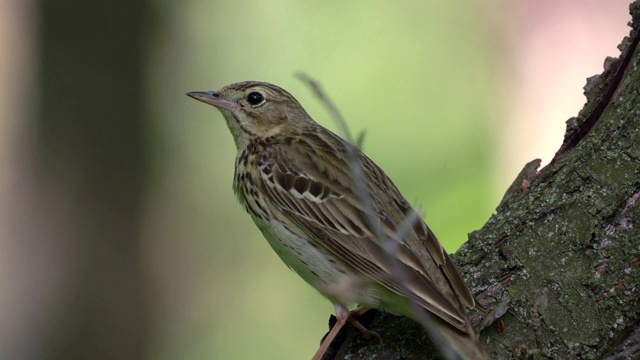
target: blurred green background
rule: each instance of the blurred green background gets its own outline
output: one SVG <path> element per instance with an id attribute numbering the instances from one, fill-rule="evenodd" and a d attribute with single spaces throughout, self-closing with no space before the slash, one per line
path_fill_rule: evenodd
<path id="1" fill-rule="evenodd" d="M 192 286 L 174 290 L 191 302 L 169 308 L 167 314 L 188 311 L 183 317 L 160 319 L 153 358 L 240 358 L 301 359 L 311 357 L 325 331 L 333 306 L 282 264 L 236 201 L 231 190 L 235 147 L 221 115 L 213 108 L 184 97 L 184 91 L 214 89 L 242 80 L 261 80 L 275 83 L 291 92 L 318 122 L 336 132 L 335 125 L 308 88 L 293 75 L 301 70 L 320 80 L 355 132 L 366 130 L 364 151 L 386 171 L 409 200 L 424 207 L 427 220 L 449 251 L 455 251 L 469 232 L 483 225 L 497 200 L 490 189 L 490 133 L 498 124 L 495 105 L 499 88 L 499 59 L 493 58 L 500 38 L 487 13 L 497 9 L 481 8 L 472 2 L 412 2 L 328 1 L 324 2 L 292 1 L 260 2 L 241 1 L 233 3 L 191 2 L 170 12 L 165 21 L 172 26 L 172 36 L 154 45 L 151 58 L 152 98 L 160 100 L 152 108 L 163 161 L 154 182 L 151 209 L 174 209 L 153 214 L 152 224 L 174 223 L 175 233 L 162 232 L 166 238 L 150 237 L 155 249 L 168 247 L 196 264 L 176 275 L 174 266 L 158 265 L 160 277 L 190 279 Z M 176 245 L 178 235 L 184 242 Z"/>
<path id="2" fill-rule="evenodd" d="M 519 7 L 496 1 L 274 1 L 40 1 L 4 0 L 0 5 L 0 96 L 0 198 L 0 358 L 5 359 L 138 359 L 305 359 L 314 354 L 334 307 L 283 265 L 234 198 L 231 188 L 235 148 L 222 116 L 213 108 L 184 96 L 187 91 L 215 89 L 237 81 L 260 80 L 274 83 L 290 91 L 319 123 L 335 131 L 336 127 L 309 89 L 293 75 L 302 70 L 320 81 L 355 133 L 366 130 L 364 151 L 386 171 L 409 201 L 425 210 L 425 218 L 450 253 L 455 251 L 472 231 L 481 227 L 498 203 L 502 193 L 526 161 L 540 156 L 533 144 L 537 136 L 504 114 L 515 96 L 512 90 L 524 86 L 513 76 L 517 45 L 507 33 L 536 1 L 526 1 Z M 512 123 L 527 140 L 504 151 L 502 138 Z M 552 120 L 560 125 L 580 107 Z M 624 2 L 616 1 L 619 13 L 626 13 Z M 581 81 L 596 71 L 577 74 Z M 560 145 L 561 131 L 552 148 Z M 579 84 L 570 91 L 580 95 Z M 540 8 L 555 8 L 551 1 Z M 504 168 L 509 158 L 515 165 Z"/>
<path id="3" fill-rule="evenodd" d="M 388 173 L 410 201 L 425 206 L 426 219 L 451 252 L 466 240 L 466 233 L 483 225 L 497 199 L 490 197 L 489 135 L 498 122 L 495 113 L 499 60 L 492 59 L 499 40 L 483 11 L 473 2 L 301 2 L 292 1 L 260 2 L 239 1 L 232 4 L 193 2 L 167 13 L 172 16 L 163 20 L 173 27 L 173 35 L 153 47 L 150 70 L 154 83 L 150 85 L 153 98 L 161 100 L 152 107 L 163 161 L 154 182 L 151 209 L 174 209 L 154 215 L 153 224 L 172 223 L 177 227 L 173 234 L 162 231 L 166 238 L 150 237 L 155 249 L 169 247 L 196 265 L 177 275 L 174 266 L 158 265 L 160 277 L 190 279 L 191 287 L 175 289 L 191 302 L 167 309 L 169 314 L 189 311 L 181 317 L 160 319 L 155 357 L 160 358 L 240 358 L 304 359 L 311 356 L 325 331 L 333 307 L 280 262 L 236 201 L 231 190 L 235 148 L 222 116 L 214 109 L 184 97 L 184 91 L 215 89 L 233 82 L 252 79 L 273 82 L 292 92 L 318 122 L 335 131 L 335 126 L 307 87 L 293 76 L 302 70 L 320 80 L 354 131 L 366 130 L 364 151 Z M 176 237 L 183 237 L 183 242 L 176 246 Z"/>

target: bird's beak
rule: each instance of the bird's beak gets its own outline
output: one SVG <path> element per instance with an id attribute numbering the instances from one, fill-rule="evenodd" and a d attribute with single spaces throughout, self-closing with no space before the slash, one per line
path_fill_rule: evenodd
<path id="1" fill-rule="evenodd" d="M 214 106 L 220 109 L 232 110 L 240 107 L 237 103 L 228 100 L 221 97 L 219 93 L 214 91 L 195 91 L 193 92 L 188 92 L 186 95 L 197 100 Z"/>

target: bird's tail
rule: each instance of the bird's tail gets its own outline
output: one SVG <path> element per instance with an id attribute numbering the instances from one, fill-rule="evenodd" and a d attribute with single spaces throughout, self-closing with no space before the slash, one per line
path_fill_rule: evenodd
<path id="1" fill-rule="evenodd" d="M 448 324 L 444 323 L 443 326 L 439 326 L 439 330 L 450 347 L 449 353 L 455 353 L 454 359 L 456 356 L 462 360 L 490 360 L 491 358 L 482 345 L 478 336 L 471 328 L 469 333 L 463 332 L 453 327 Z M 447 349 L 443 349 L 442 353 L 447 352 Z M 451 358 L 445 356 L 445 359 Z"/>

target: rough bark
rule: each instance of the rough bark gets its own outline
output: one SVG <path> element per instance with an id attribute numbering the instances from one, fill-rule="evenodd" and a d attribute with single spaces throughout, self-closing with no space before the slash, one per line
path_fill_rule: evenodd
<path id="1" fill-rule="evenodd" d="M 638 49 L 640 20 L 640 1 L 631 5 L 632 31 L 620 46 L 622 53 L 618 59 L 606 59 L 604 73 L 589 80 L 585 89 L 588 101 L 578 115 L 568 121 L 564 142 L 549 165 L 536 172 L 537 162 L 528 163 L 505 196 L 495 213 L 481 229 L 470 234 L 468 242 L 454 255 L 481 304 L 492 309 L 499 301 L 503 305 L 508 302 L 508 309 L 501 319 L 505 329 L 499 332 L 497 321 L 482 331 L 481 340 L 494 358 L 619 359 L 640 358 L 640 228 L 636 223 L 640 214 L 640 142 L 640 53 Z M 381 335 L 385 342 L 381 346 L 376 339 L 366 340 L 354 328 L 347 328 L 333 348 L 336 359 L 421 359 L 434 357 L 424 333 L 417 324 L 405 318 L 379 313 L 365 320 L 367 326 Z"/>

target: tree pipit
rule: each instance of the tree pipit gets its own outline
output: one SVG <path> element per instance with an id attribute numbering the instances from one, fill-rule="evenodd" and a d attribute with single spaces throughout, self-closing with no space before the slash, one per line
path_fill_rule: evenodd
<path id="1" fill-rule="evenodd" d="M 357 321 L 347 306 L 355 303 L 368 308 L 376 308 L 418 319 L 411 305 L 415 304 L 432 315 L 429 319 L 456 354 L 463 359 L 488 359 L 462 306 L 474 307 L 474 299 L 456 267 L 435 236 L 381 168 L 355 147 L 314 121 L 295 98 L 285 90 L 269 83 L 249 81 L 229 85 L 217 91 L 189 92 L 188 96 L 216 107 L 222 113 L 233 136 L 237 149 L 233 187 L 238 199 L 283 262 L 333 303 L 336 310 L 337 322 L 313 358 L 320 359 L 341 327 L 348 321 Z M 392 260 L 384 248 L 385 240 L 395 246 Z M 363 182 L 354 181 L 353 169 L 361 172 Z M 400 283 L 394 269 L 405 279 Z M 363 191 L 370 201 L 363 201 Z"/>

